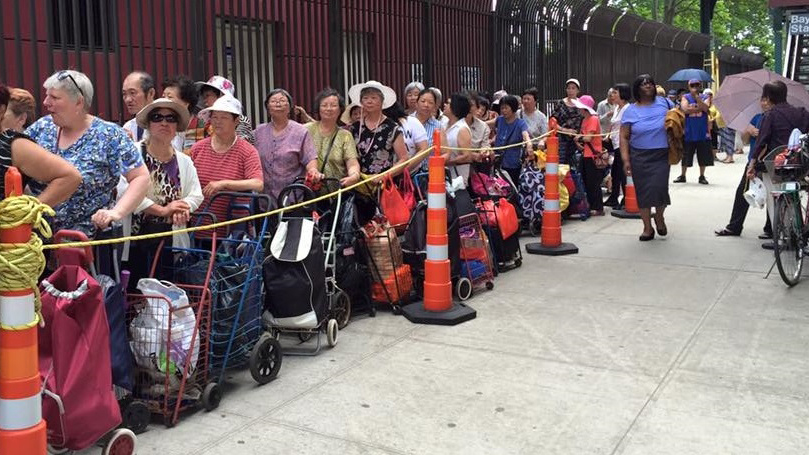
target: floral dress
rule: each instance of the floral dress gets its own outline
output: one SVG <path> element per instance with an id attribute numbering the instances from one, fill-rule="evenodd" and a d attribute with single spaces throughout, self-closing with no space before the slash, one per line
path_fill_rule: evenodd
<path id="1" fill-rule="evenodd" d="M 116 189 L 120 176 L 143 165 L 142 157 L 134 143 L 120 126 L 94 116 L 90 126 L 77 141 L 65 149 L 58 148 L 59 129 L 50 115 L 37 120 L 25 132 L 42 147 L 62 157 L 77 169 L 81 174 L 82 182 L 74 194 L 66 201 L 55 208 L 56 214 L 52 227 L 54 232 L 63 229 L 79 230 L 91 237 L 95 237 L 96 229 L 91 219 L 97 210 L 111 208 L 116 200 Z M 46 186 L 32 181 L 31 188 L 34 195 L 40 195 Z"/>
<path id="2" fill-rule="evenodd" d="M 556 119 L 559 127 L 580 131 L 583 118 L 578 109 L 572 106 L 568 106 L 562 98 L 555 106 L 552 117 Z M 566 164 L 573 162 L 572 157 L 576 152 L 577 149 L 571 136 L 564 134 L 559 134 L 559 147 L 560 163 Z"/>
<path id="3" fill-rule="evenodd" d="M 359 121 L 351 125 L 351 132 L 357 145 L 361 172 L 368 174 L 377 174 L 388 170 L 396 163 L 397 159 L 393 144 L 402 133 L 401 128 L 398 123 L 389 118 L 385 118 L 376 129 L 371 130 Z"/>

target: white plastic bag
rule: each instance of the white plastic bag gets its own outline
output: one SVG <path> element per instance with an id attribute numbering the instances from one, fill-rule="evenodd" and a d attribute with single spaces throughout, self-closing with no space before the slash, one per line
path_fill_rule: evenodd
<path id="1" fill-rule="evenodd" d="M 748 204 L 752 207 L 761 209 L 765 207 L 766 202 L 767 192 L 764 183 L 760 178 L 757 177 L 750 181 L 748 190 L 744 193 L 744 197 Z"/>
<path id="2" fill-rule="evenodd" d="M 160 371 L 183 374 L 185 362 L 189 361 L 189 374 L 194 370 L 199 355 L 200 333 L 195 334 L 196 318 L 185 291 L 172 283 L 149 278 L 139 280 L 137 287 L 144 295 L 147 304 L 130 326 L 132 338 L 132 350 L 139 366 L 146 368 L 156 368 Z M 170 303 L 170 309 L 165 299 L 159 298 L 148 298 L 157 295 L 165 297 Z M 165 354 L 168 346 L 168 355 Z"/>

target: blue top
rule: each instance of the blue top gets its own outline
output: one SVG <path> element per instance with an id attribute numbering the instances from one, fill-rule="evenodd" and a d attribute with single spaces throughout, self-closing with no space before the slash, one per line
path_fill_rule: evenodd
<path id="1" fill-rule="evenodd" d="M 668 104 L 665 98 L 657 96 L 653 104 L 640 106 L 636 103 L 629 105 L 624 112 L 621 121 L 623 125 L 630 125 L 630 147 L 634 149 L 657 149 L 668 148 L 668 142 L 665 127 L 665 119 L 668 108 Z"/>
<path id="2" fill-rule="evenodd" d="M 141 154 L 133 142 L 121 127 L 96 117 L 93 118 L 91 125 L 77 141 L 66 149 L 58 148 L 59 129 L 50 115 L 39 119 L 26 130 L 27 134 L 42 147 L 62 157 L 76 168 L 81 174 L 83 181 L 76 191 L 68 200 L 56 207 L 56 215 L 52 227 L 55 232 L 60 229 L 69 229 L 82 231 L 92 238 L 95 233 L 95 227 L 91 220 L 92 215 L 100 209 L 111 208 L 115 202 L 115 191 L 120 176 L 144 164 Z M 44 185 L 32 185 L 32 192 L 37 196 L 44 189 Z"/>
<path id="3" fill-rule="evenodd" d="M 431 116 L 423 125 L 427 134 L 428 147 L 433 147 L 433 134 L 435 130 L 441 130 L 441 124 L 435 117 Z M 425 159 L 421 164 L 421 169 L 427 172 L 428 164 L 429 160 Z M 414 112 L 411 116 L 417 118 Z"/>
<path id="4" fill-rule="evenodd" d="M 758 113 L 751 119 L 750 124 L 756 128 L 760 128 L 763 117 L 763 113 Z M 750 147 L 748 156 L 748 160 L 752 159 L 754 155 L 756 141 L 756 137 L 750 136 Z"/>
<path id="5" fill-rule="evenodd" d="M 710 140 L 710 137 L 708 133 L 708 113 L 701 111 L 699 112 L 685 115 L 685 130 L 684 141 L 689 142 L 696 142 Z M 686 94 L 684 96 L 692 107 L 697 106 L 696 101 L 691 94 Z M 703 101 L 707 99 L 707 95 L 700 95 L 700 97 Z"/>
<path id="6" fill-rule="evenodd" d="M 511 124 L 507 123 L 503 117 L 496 118 L 496 131 L 497 133 L 495 138 L 494 147 L 497 147 L 520 143 L 523 141 L 522 137 L 522 133 L 528 130 L 528 126 L 525 120 L 521 118 L 516 118 Z M 506 169 L 520 169 L 523 146 L 515 146 L 502 151 L 502 161 L 501 166 Z"/>

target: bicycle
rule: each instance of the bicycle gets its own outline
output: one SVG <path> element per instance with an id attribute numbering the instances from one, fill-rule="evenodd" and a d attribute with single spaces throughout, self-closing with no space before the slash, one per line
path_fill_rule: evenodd
<path id="1" fill-rule="evenodd" d="M 809 135 L 800 135 L 798 141 L 790 141 L 796 145 L 775 147 L 765 158 L 764 162 L 775 186 L 772 192 L 774 201 L 773 234 L 775 262 L 782 280 L 790 287 L 795 286 L 800 281 L 805 257 L 809 252 L 809 170 Z"/>

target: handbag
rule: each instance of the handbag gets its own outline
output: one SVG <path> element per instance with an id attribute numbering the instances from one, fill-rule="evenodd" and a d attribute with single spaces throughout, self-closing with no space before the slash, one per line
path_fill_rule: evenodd
<path id="1" fill-rule="evenodd" d="M 519 231 L 519 221 L 515 208 L 511 203 L 504 199 L 500 199 L 495 206 L 495 212 L 497 217 L 498 227 L 503 239 L 507 239 Z"/>
<path id="2" fill-rule="evenodd" d="M 596 152 L 591 142 L 585 142 L 586 146 L 590 147 L 593 157 L 594 164 L 597 169 L 604 169 L 609 166 L 609 153 L 603 150 L 603 148 L 601 152 Z"/>
<path id="3" fill-rule="evenodd" d="M 416 204 L 415 190 L 411 176 L 406 166 L 403 173 L 403 180 L 400 188 L 404 202 L 409 211 L 412 211 Z"/>
<path id="4" fill-rule="evenodd" d="M 410 216 L 410 211 L 401 193 L 394 183 L 390 175 L 386 175 L 383 181 L 382 188 L 380 195 L 380 206 L 382 211 L 392 226 L 403 225 L 409 222 Z"/>

